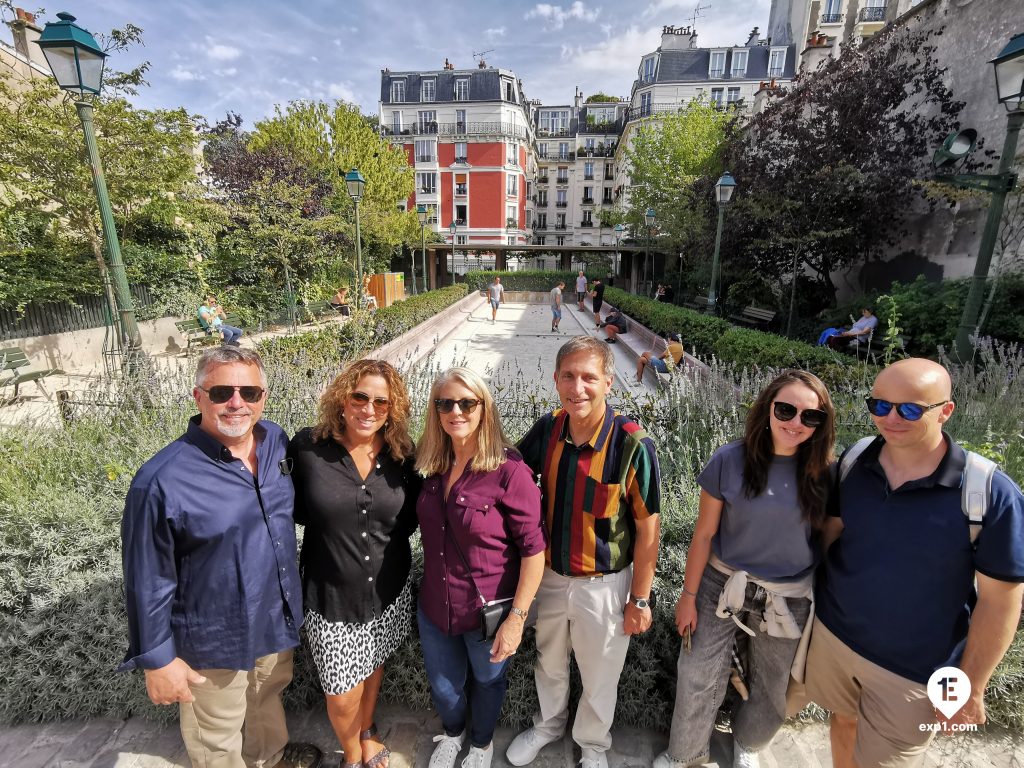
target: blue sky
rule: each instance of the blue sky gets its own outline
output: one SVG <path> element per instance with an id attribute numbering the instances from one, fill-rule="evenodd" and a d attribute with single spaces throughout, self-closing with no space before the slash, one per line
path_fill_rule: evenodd
<path id="1" fill-rule="evenodd" d="M 48 7 L 40 22 L 54 20 L 57 10 L 67 10 L 77 16 L 79 24 L 96 33 L 131 22 L 143 28 L 145 46 L 115 57 L 110 65 L 124 70 L 143 60 L 150 60 L 149 86 L 135 102 L 146 108 L 182 106 L 215 122 L 229 110 L 241 114 L 249 125 L 292 99 L 344 100 L 358 104 L 364 112 L 378 112 L 380 69 L 403 70 L 440 69 L 447 56 L 458 68 L 476 65 L 472 53 L 487 50 L 487 64 L 514 70 L 523 81 L 527 96 L 553 104 L 570 103 L 577 84 L 586 96 L 599 90 L 627 98 L 642 55 L 658 47 L 662 25 L 684 26 L 691 20 L 696 0 L 560 0 L 551 4 L 512 0 L 294 0 L 67 0 L 63 7 Z M 742 44 L 754 25 L 766 31 L 770 0 L 706 0 L 697 25 L 701 46 Z M 32 10 L 32 2 L 17 3 Z"/>

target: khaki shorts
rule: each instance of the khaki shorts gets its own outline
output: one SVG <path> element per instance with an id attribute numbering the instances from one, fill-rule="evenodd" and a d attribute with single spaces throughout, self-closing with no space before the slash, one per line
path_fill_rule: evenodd
<path id="1" fill-rule="evenodd" d="M 921 729 L 922 724 L 935 722 L 935 715 L 924 685 L 897 675 L 855 653 L 824 626 L 819 620 L 815 618 L 808 655 L 806 674 L 806 691 L 810 700 L 839 715 L 858 719 L 854 755 L 855 763 L 863 768 L 878 766 L 889 768 L 919 766 L 923 760 L 927 747 L 936 732 Z"/>

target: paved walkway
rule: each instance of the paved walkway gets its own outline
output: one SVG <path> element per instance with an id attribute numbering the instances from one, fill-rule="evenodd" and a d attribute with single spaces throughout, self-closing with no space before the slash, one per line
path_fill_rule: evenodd
<path id="1" fill-rule="evenodd" d="M 83 768 L 164 768 L 188 765 L 176 725 L 161 725 L 137 718 L 125 720 L 102 719 L 0 728 L 0 766 Z M 574 334 L 597 334 L 591 312 L 580 313 L 573 302 L 565 306 L 560 333 L 550 333 L 550 312 L 547 306 L 509 303 L 500 307 L 496 323 L 491 322 L 489 305 L 482 303 L 455 332 L 439 343 L 432 359 L 436 367 L 465 363 L 493 378 L 508 381 L 517 376 L 527 383 L 543 382 L 551 399 L 556 398 L 552 377 L 554 357 L 558 347 Z M 433 747 L 431 737 L 441 729 L 434 714 L 385 705 L 379 712 L 378 722 L 393 753 L 392 768 L 426 768 Z M 1024 742 L 997 731 L 979 738 L 940 739 L 930 751 L 925 766 L 1024 767 Z M 826 726 L 819 724 L 786 726 L 762 755 L 763 768 L 821 768 L 831 765 Z M 614 729 L 610 768 L 644 768 L 667 745 L 667 734 L 637 729 Z M 316 742 L 327 754 L 326 768 L 338 766 L 341 754 L 322 707 L 289 716 L 293 739 Z M 613 347 L 616 363 L 615 389 L 637 395 L 652 390 L 652 384 L 635 385 L 635 360 L 622 343 Z M 569 737 L 544 749 L 533 765 L 539 768 L 569 768 L 579 761 L 579 752 Z M 731 766 L 731 738 L 725 733 L 716 733 L 712 746 L 713 766 Z M 496 733 L 494 768 L 508 768 L 503 752 L 517 731 L 503 727 Z"/>

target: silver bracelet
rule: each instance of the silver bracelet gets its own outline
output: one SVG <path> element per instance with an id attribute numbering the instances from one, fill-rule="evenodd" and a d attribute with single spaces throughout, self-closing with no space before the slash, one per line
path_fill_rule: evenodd
<path id="1" fill-rule="evenodd" d="M 697 593 L 688 591 L 685 587 L 684 585 L 682 588 L 682 592 L 683 594 L 691 596 L 695 598 L 697 597 Z"/>

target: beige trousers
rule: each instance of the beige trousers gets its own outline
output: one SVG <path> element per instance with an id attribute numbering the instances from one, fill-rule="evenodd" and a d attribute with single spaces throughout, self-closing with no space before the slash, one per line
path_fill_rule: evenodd
<path id="1" fill-rule="evenodd" d="M 273 768 L 281 758 L 289 736 L 280 694 L 292 679 L 294 651 L 290 650 L 260 657 L 252 670 L 201 669 L 195 670 L 206 677 L 206 682 L 191 686 L 194 702 L 180 703 L 180 728 L 193 768 Z"/>
<path id="2" fill-rule="evenodd" d="M 632 566 L 617 573 L 591 579 L 564 577 L 546 567 L 537 596 L 538 614 L 536 628 L 538 658 L 534 672 L 541 712 L 534 717 L 534 728 L 543 735 L 552 738 L 561 738 L 567 724 L 570 680 L 570 653 L 574 653 L 581 675 L 582 691 L 572 732 L 574 741 L 582 748 L 598 752 L 607 751 L 611 745 L 610 733 L 616 705 L 618 683 L 631 639 L 624 632 L 624 611 L 631 583 Z"/>

